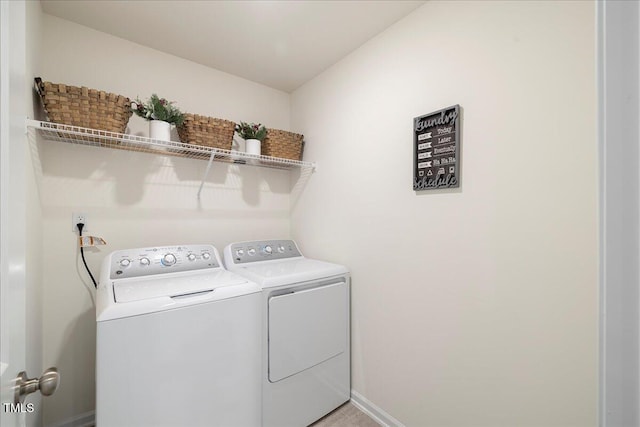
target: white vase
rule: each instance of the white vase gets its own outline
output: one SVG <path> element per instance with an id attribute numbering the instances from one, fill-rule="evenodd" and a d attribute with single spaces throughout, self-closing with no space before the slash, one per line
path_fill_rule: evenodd
<path id="1" fill-rule="evenodd" d="M 245 141 L 246 145 L 245 150 L 247 154 L 260 155 L 261 155 L 261 141 L 257 139 L 248 139 L 246 140 Z"/>
<path id="2" fill-rule="evenodd" d="M 150 138 L 163 141 L 171 141 L 171 127 L 170 123 L 164 121 L 158 120 L 151 120 L 149 123 L 149 132 Z"/>

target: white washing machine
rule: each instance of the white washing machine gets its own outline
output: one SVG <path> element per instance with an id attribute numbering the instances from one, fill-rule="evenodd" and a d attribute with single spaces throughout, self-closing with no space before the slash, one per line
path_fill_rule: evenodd
<path id="1" fill-rule="evenodd" d="M 261 425 L 261 288 L 245 278 L 224 269 L 216 249 L 210 245 L 185 245 L 179 246 L 132 249 L 113 252 L 104 260 L 96 299 L 97 345 L 96 378 L 97 394 L 96 427 L 190 426 L 255 427 Z"/>
<path id="2" fill-rule="evenodd" d="M 224 253 L 225 267 L 259 284 L 262 288 L 263 342 L 262 388 L 263 392 L 262 419 L 264 427 L 301 427 L 309 425 L 350 399 L 350 318 L 349 313 L 350 279 L 347 267 L 304 257 L 293 240 L 272 240 L 236 243 L 226 246 Z"/>

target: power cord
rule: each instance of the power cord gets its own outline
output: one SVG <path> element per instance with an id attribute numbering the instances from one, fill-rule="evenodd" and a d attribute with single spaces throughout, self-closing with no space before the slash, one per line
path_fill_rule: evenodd
<path id="1" fill-rule="evenodd" d="M 97 288 L 97 283 L 88 266 L 85 259 L 83 247 L 84 246 L 80 246 L 80 250 L 83 263 L 95 287 Z M 84 225 L 84 223 L 80 223 L 76 224 L 77 227 L 79 232 L 79 236 L 82 237 L 82 232 Z"/>

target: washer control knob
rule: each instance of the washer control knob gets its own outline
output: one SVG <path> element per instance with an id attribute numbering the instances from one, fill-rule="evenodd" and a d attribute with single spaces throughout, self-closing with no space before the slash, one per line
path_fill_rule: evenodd
<path id="1" fill-rule="evenodd" d="M 208 252 L 204 252 L 202 253 L 202 257 L 205 261 L 206 260 L 210 259 L 210 253 Z"/>
<path id="2" fill-rule="evenodd" d="M 171 266 L 175 264 L 177 260 L 175 256 L 171 253 L 166 253 L 161 260 L 161 263 L 165 266 Z"/>
<path id="3" fill-rule="evenodd" d="M 244 250 L 242 249 L 237 249 L 236 252 L 236 256 L 240 257 L 244 255 Z"/>
<path id="4" fill-rule="evenodd" d="M 190 261 L 194 261 L 196 259 L 196 255 L 192 253 L 190 253 L 187 255 L 187 259 Z"/>
<path id="5" fill-rule="evenodd" d="M 144 257 L 140 259 L 140 265 L 145 266 L 146 266 L 150 265 L 150 261 L 149 258 L 145 257 Z"/>
<path id="6" fill-rule="evenodd" d="M 283 245 L 279 245 L 277 249 L 278 252 L 280 253 L 284 253 L 285 249 Z"/>
<path id="7" fill-rule="evenodd" d="M 123 267 L 128 267 L 131 263 L 132 262 L 128 259 L 123 259 L 120 261 L 120 265 Z"/>
<path id="8" fill-rule="evenodd" d="M 269 245 L 268 245 L 263 248 L 263 253 L 267 255 L 271 255 L 273 251 L 272 247 Z"/>
<path id="9" fill-rule="evenodd" d="M 249 248 L 247 252 L 249 256 L 254 256 L 256 254 L 256 250 L 253 248 Z"/>

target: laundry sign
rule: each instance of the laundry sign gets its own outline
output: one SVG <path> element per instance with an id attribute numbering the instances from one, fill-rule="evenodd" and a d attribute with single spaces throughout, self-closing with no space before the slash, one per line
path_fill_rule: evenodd
<path id="1" fill-rule="evenodd" d="M 460 105 L 455 105 L 414 119 L 414 177 L 413 190 L 417 191 L 460 187 Z"/>

